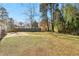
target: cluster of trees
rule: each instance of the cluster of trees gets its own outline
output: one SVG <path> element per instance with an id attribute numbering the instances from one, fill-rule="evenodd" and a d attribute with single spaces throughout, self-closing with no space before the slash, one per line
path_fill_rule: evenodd
<path id="1" fill-rule="evenodd" d="M 27 15 L 29 17 L 31 25 L 31 27 L 38 27 L 38 23 L 39 25 L 40 23 L 41 31 L 47 31 L 60 32 L 64 33 L 77 34 L 79 33 L 79 7 L 78 9 L 79 4 L 72 4 L 68 3 L 64 4 L 54 3 L 41 3 L 39 8 L 41 17 L 40 16 L 41 20 L 39 23 L 35 20 L 35 14 L 38 14 L 36 12 L 35 5 L 34 4 L 30 4 L 30 6 L 32 7 L 28 8 L 28 12 L 26 9 L 25 15 Z"/>
<path id="2" fill-rule="evenodd" d="M 67 4 L 69 3 L 65 4 L 51 3 L 41 3 L 40 6 L 41 18 L 41 22 L 40 22 L 42 27 L 44 28 L 42 29 L 49 31 L 50 30 L 49 27 L 50 22 L 49 22 L 51 19 L 51 26 L 53 33 L 54 31 L 57 32 L 67 33 L 74 34 L 78 34 L 79 32 L 79 7 L 78 9 L 79 4 Z M 50 15 L 50 17 L 47 16 Z"/>

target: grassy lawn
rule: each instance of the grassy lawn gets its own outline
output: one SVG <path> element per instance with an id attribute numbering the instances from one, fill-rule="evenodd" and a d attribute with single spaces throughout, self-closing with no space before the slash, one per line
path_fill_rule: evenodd
<path id="1" fill-rule="evenodd" d="M 24 33 L 21 32 L 19 33 L 18 33 L 14 36 L 7 37 L 3 38 L 1 42 L 0 43 L 0 55 L 51 55 L 49 56 L 54 55 L 79 55 L 79 36 L 75 36 L 66 34 L 53 33 L 49 32 L 22 32 Z"/>

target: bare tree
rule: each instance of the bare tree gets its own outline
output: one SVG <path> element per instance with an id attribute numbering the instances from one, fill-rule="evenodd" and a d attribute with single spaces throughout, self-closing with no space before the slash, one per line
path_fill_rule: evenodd
<path id="1" fill-rule="evenodd" d="M 29 5 L 28 3 L 29 7 L 28 8 L 26 7 L 25 11 L 24 9 L 24 13 L 26 16 L 26 18 L 27 16 L 30 21 L 30 24 L 32 28 L 32 23 L 35 19 L 35 5 L 30 3 Z M 27 4 L 23 4 L 26 5 L 27 5 Z M 26 21 L 27 21 L 27 20 L 26 19 Z"/>

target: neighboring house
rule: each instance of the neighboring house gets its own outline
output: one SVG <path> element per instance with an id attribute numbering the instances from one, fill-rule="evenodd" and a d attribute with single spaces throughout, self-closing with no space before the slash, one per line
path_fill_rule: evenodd
<path id="1" fill-rule="evenodd" d="M 5 25 L 3 21 L 1 19 L 0 21 L 0 30 L 5 30 Z"/>
<path id="2" fill-rule="evenodd" d="M 3 7 L 0 7 L 0 26 L 7 32 L 12 31 L 14 27 L 14 22 L 12 18 L 9 18 L 7 10 Z"/>
<path id="3" fill-rule="evenodd" d="M 5 30 L 5 26 L 4 21 L 0 20 L 0 41 L 5 35 L 7 33 L 3 30 Z"/>
<path id="4" fill-rule="evenodd" d="M 43 21 L 39 23 L 38 24 L 38 28 L 40 28 L 42 32 L 43 31 L 47 31 L 49 25 L 49 30 L 52 30 L 52 25 L 50 21 L 49 20 L 48 25 L 47 27 L 47 23 Z"/>

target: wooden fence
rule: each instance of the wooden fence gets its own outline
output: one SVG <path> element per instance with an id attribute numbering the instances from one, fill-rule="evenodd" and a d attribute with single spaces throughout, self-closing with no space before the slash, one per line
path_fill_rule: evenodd
<path id="1" fill-rule="evenodd" d="M 12 31 L 17 32 L 40 32 L 42 30 L 39 28 L 14 28 L 14 30 Z"/>

